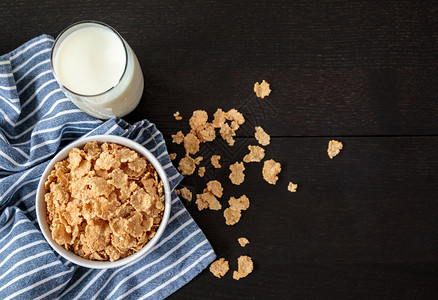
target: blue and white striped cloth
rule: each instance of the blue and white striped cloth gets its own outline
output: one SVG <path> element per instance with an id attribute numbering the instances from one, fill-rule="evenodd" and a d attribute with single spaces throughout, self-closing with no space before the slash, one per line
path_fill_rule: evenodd
<path id="1" fill-rule="evenodd" d="M 176 194 L 172 192 L 172 205 L 170 221 L 162 237 L 151 253 L 139 261 L 127 266 L 108 270 L 95 270 L 76 266 L 56 254 L 50 247 L 39 230 L 36 220 L 35 205 L 36 190 L 39 179 L 50 158 L 61 148 L 73 140 L 87 135 L 108 134 L 124 136 L 141 143 L 155 155 L 166 170 L 172 190 L 183 178 L 173 166 L 169 158 L 163 137 L 153 124 L 145 120 L 132 125 L 118 118 L 103 122 L 83 113 L 65 97 L 51 73 L 49 60 L 53 37 L 42 35 L 0 58 L 0 299 L 138 299 L 151 298 L 162 299 L 174 292 L 193 278 L 210 264 L 215 258 L 215 254 L 207 239 L 186 210 Z"/>

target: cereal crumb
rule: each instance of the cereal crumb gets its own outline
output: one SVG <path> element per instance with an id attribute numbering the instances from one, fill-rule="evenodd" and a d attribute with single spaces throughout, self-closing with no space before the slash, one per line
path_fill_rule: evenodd
<path id="1" fill-rule="evenodd" d="M 183 175 L 192 175 L 194 172 L 196 168 L 195 164 L 195 160 L 189 156 L 185 156 L 187 157 L 182 158 L 179 163 L 178 169 L 181 173 Z"/>
<path id="2" fill-rule="evenodd" d="M 298 185 L 291 182 L 289 182 L 288 187 L 288 191 L 292 192 L 296 192 L 297 190 Z"/>
<path id="3" fill-rule="evenodd" d="M 238 259 L 238 270 L 233 272 L 233 279 L 238 280 L 245 277 L 250 274 L 253 270 L 253 262 L 251 258 L 251 257 L 244 255 L 245 256 L 240 256 Z"/>
<path id="4" fill-rule="evenodd" d="M 259 162 L 263 159 L 265 155 L 265 151 L 262 147 L 249 145 L 248 148 L 250 151 L 250 153 L 244 156 L 243 161 L 247 163 L 252 162 Z"/>
<path id="5" fill-rule="evenodd" d="M 255 137 L 259 143 L 260 144 L 264 146 L 266 146 L 270 144 L 270 138 L 269 134 L 268 134 L 264 131 L 262 127 L 258 126 L 256 127 L 255 128 Z"/>
<path id="6" fill-rule="evenodd" d="M 211 273 L 216 277 L 220 278 L 226 274 L 229 270 L 229 262 L 224 259 L 225 258 L 220 258 L 212 263 L 209 268 Z"/>
<path id="7" fill-rule="evenodd" d="M 270 88 L 270 84 L 263 80 L 260 85 L 257 81 L 254 85 L 254 91 L 256 94 L 256 96 L 263 99 L 270 94 L 271 90 Z"/>
<path id="8" fill-rule="evenodd" d="M 185 187 L 182 188 L 178 190 L 175 190 L 177 194 L 181 196 L 183 198 L 188 201 L 191 201 L 192 199 L 192 194 L 190 190 Z"/>
<path id="9" fill-rule="evenodd" d="M 249 207 L 250 203 L 248 197 L 245 195 L 243 195 L 239 198 L 237 198 L 231 197 L 228 202 L 229 203 L 229 207 L 224 210 L 224 217 L 226 221 L 226 225 L 233 225 L 239 222 L 241 217 L 241 211 L 243 210 L 247 210 Z"/>
<path id="10" fill-rule="evenodd" d="M 229 166 L 229 168 L 231 171 L 229 177 L 232 183 L 236 185 L 241 185 L 239 184 L 243 183 L 245 176 L 243 172 L 245 169 L 243 162 L 237 162 L 234 164 Z"/>
<path id="11" fill-rule="evenodd" d="M 170 153 L 169 156 L 171 160 L 175 160 L 177 156 L 177 154 L 175 153 Z"/>
<path id="12" fill-rule="evenodd" d="M 179 111 L 178 111 L 173 114 L 173 115 L 176 121 L 177 120 L 182 120 L 182 116 L 181 118 Z"/>
<path id="13" fill-rule="evenodd" d="M 333 140 L 329 141 L 327 152 L 330 158 L 331 159 L 339 154 L 341 149 L 343 149 L 343 145 L 342 142 L 336 141 L 337 140 Z"/>
<path id="14" fill-rule="evenodd" d="M 221 156 L 219 155 L 213 155 L 211 158 L 211 163 L 213 167 L 217 169 L 220 168 L 221 168 L 221 166 L 219 162 L 219 161 L 221 158 Z"/>
<path id="15" fill-rule="evenodd" d="M 238 238 L 238 241 L 241 247 L 245 247 L 246 245 L 250 243 L 248 239 L 244 237 L 240 237 L 242 238 Z"/>
<path id="16" fill-rule="evenodd" d="M 198 176 L 200 177 L 204 177 L 205 171 L 205 167 L 199 167 L 198 172 Z"/>
<path id="17" fill-rule="evenodd" d="M 263 178 L 269 183 L 275 185 L 278 179 L 278 175 L 281 171 L 281 164 L 277 162 L 276 162 L 272 159 L 265 161 L 264 164 L 262 172 Z"/>
<path id="18" fill-rule="evenodd" d="M 184 140 L 184 134 L 180 131 L 179 130 L 176 134 L 172 135 L 171 134 L 172 139 L 172 143 L 181 144 Z"/>

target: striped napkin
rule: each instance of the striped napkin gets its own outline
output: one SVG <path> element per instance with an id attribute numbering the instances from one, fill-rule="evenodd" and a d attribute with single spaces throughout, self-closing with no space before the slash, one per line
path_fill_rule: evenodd
<path id="1" fill-rule="evenodd" d="M 162 299 L 179 289 L 209 265 L 215 258 L 215 254 L 207 239 L 186 210 L 173 190 L 182 178 L 170 161 L 162 134 L 156 129 L 155 125 L 145 120 L 132 125 L 121 119 L 115 118 L 104 122 L 91 117 L 82 112 L 66 98 L 51 73 L 49 59 L 53 38 L 45 34 L 30 41 L 12 52 L 0 57 L 0 299 L 143 299 L 147 298 Z M 150 254 L 139 261 L 116 269 L 98 270 L 79 267 L 57 255 L 46 242 L 38 227 L 35 209 L 36 188 L 41 175 L 49 160 L 60 149 L 77 138 L 98 134 L 108 134 L 124 136 L 141 143 L 155 155 L 166 170 L 172 191 L 172 205 L 169 223 L 163 235 Z"/>

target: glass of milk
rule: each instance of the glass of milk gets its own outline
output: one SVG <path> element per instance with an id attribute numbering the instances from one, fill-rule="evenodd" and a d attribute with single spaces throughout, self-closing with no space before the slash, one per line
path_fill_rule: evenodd
<path id="1" fill-rule="evenodd" d="M 72 102 L 82 110 L 92 116 L 102 119 L 108 119 L 114 117 L 122 117 L 133 111 L 140 101 L 143 92 L 144 82 L 142 71 L 137 58 L 127 42 L 122 38 L 118 32 L 108 25 L 97 21 L 82 21 L 69 26 L 57 37 L 52 48 L 51 57 L 51 65 L 52 71 L 62 90 Z"/>

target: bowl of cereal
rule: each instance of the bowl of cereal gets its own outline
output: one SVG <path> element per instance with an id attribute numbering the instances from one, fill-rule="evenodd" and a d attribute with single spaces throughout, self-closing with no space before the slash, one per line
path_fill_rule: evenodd
<path id="1" fill-rule="evenodd" d="M 39 182 L 36 201 L 36 212 L 39 226 L 46 240 L 57 253 L 66 259 L 80 266 L 97 269 L 102 269 L 119 267 L 137 260 L 147 254 L 160 238 L 164 231 L 169 218 L 171 205 L 170 188 L 165 171 L 154 155 L 140 144 L 124 137 L 105 135 L 99 135 L 79 139 L 66 146 L 50 161 L 43 173 Z"/>

